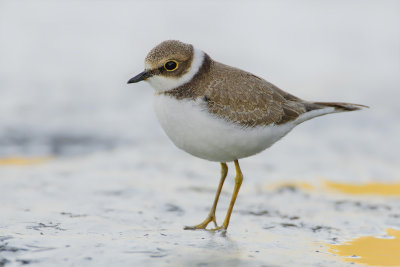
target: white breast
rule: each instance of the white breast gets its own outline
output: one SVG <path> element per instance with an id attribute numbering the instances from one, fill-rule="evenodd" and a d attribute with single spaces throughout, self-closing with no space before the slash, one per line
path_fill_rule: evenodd
<path id="1" fill-rule="evenodd" d="M 172 97 L 162 94 L 156 94 L 154 100 L 154 105 L 157 116 L 164 130 L 176 146 L 189 153 L 197 157 L 213 161 L 223 162 L 227 162 L 253 155 L 262 151 L 270 146 L 290 131 L 297 123 L 294 122 L 283 125 L 270 125 L 265 127 L 245 128 L 216 117 L 209 113 L 206 109 L 204 102 L 200 100 L 195 101 L 191 100 L 178 100 Z"/>

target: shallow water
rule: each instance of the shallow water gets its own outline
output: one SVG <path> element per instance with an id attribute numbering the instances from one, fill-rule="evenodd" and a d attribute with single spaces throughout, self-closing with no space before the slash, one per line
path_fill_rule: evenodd
<path id="1" fill-rule="evenodd" d="M 5 0 L 0 2 L 0 174 L 0 266 L 39 265 L 134 266 L 346 266 L 352 263 L 398 265 L 397 256 L 369 258 L 370 252 L 357 248 L 364 244 L 399 248 L 397 232 L 400 228 L 400 177 L 399 136 L 400 60 L 398 47 L 400 43 L 400 4 L 396 1 L 340 1 L 322 4 L 314 1 L 214 2 L 153 1 L 149 2 L 115 1 L 41 1 L 19 3 Z M 210 209 L 219 178 L 219 164 L 197 159 L 175 148 L 162 131 L 152 111 L 152 91 L 146 83 L 128 87 L 125 82 L 143 68 L 143 58 L 150 48 L 162 40 L 171 38 L 194 43 L 217 60 L 254 72 L 292 93 L 306 99 L 325 101 L 346 101 L 370 105 L 370 110 L 328 116 L 304 123 L 267 151 L 240 162 L 245 177 L 227 234 L 183 230 L 184 226 L 202 222 Z M 230 165 L 230 173 L 222 193 L 217 215 L 218 223 L 223 221 L 233 186 L 234 168 Z M 385 243 L 381 237 L 394 242 Z"/>

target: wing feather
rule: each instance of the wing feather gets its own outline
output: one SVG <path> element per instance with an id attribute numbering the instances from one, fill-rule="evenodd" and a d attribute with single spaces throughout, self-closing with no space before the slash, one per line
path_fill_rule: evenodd
<path id="1" fill-rule="evenodd" d="M 279 124 L 294 120 L 300 115 L 306 111 L 303 101 L 296 97 L 283 91 L 272 84 L 250 73 L 222 64 L 214 61 L 211 73 L 213 82 L 209 84 L 205 91 L 208 98 L 207 105 L 209 111 L 216 116 L 241 125 L 247 127 L 253 127 L 262 125 Z"/>

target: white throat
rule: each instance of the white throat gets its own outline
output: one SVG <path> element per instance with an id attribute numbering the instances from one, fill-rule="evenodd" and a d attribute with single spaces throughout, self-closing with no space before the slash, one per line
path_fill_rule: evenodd
<path id="1" fill-rule="evenodd" d="M 171 90 L 180 86 L 187 83 L 187 82 L 191 81 L 201 67 L 204 60 L 204 52 L 198 49 L 194 48 L 194 53 L 193 60 L 190 67 L 188 72 L 179 78 L 170 77 L 156 76 L 151 77 L 147 79 L 151 86 L 159 93 Z M 148 67 L 146 65 L 146 70 Z"/>

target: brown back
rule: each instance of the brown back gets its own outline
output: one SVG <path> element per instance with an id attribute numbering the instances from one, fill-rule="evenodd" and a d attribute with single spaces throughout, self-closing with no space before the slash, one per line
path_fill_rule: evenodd
<path id="1" fill-rule="evenodd" d="M 300 115 L 308 111 L 308 103 L 290 94 L 285 92 L 274 85 L 250 73 L 213 61 L 207 54 L 202 66 L 191 82 L 164 93 L 179 99 L 191 99 L 195 100 L 200 98 L 204 101 L 208 111 L 218 117 L 245 127 L 252 127 L 273 124 L 280 124 L 294 120 Z M 315 106 L 311 109 L 319 108 Z"/>

